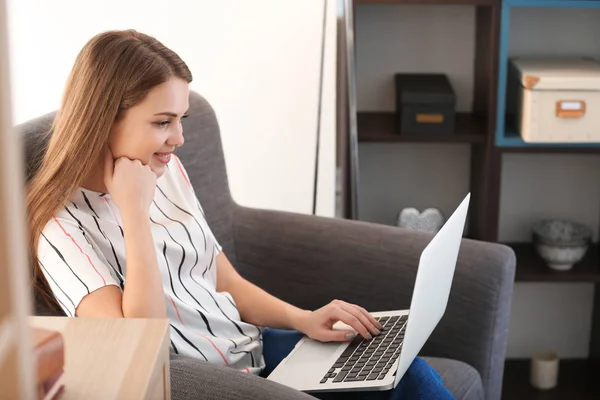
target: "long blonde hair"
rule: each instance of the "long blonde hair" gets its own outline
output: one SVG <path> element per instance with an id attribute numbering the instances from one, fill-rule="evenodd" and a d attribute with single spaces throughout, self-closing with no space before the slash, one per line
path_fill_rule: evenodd
<path id="1" fill-rule="evenodd" d="M 27 204 L 30 252 L 33 269 L 33 286 L 37 296 L 55 310 L 59 308 L 37 260 L 37 247 L 42 230 L 55 213 L 63 207 L 73 193 L 102 163 L 109 137 L 114 124 L 121 118 L 128 109 L 141 102 L 151 89 L 173 77 L 184 79 L 189 83 L 193 80 L 190 70 L 177 54 L 152 37 L 133 30 L 103 32 L 93 37 L 82 49 L 78 55 L 67 81 L 61 105 L 50 129 L 48 146 L 35 175 L 29 183 L 27 189 Z"/>

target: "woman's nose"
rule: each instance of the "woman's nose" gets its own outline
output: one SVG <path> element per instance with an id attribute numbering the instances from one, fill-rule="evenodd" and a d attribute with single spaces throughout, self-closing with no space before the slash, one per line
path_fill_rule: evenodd
<path id="1" fill-rule="evenodd" d="M 179 126 L 170 139 L 169 142 L 172 145 L 178 147 L 182 146 L 184 143 L 183 128 L 181 124 L 179 124 Z"/>

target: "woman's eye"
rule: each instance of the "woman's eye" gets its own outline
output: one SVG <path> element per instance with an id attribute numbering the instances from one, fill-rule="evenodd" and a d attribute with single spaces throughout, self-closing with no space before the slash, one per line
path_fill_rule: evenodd
<path id="1" fill-rule="evenodd" d="M 166 127 L 170 122 L 166 120 L 167 121 L 161 121 L 156 123 L 157 126 L 162 127 Z"/>

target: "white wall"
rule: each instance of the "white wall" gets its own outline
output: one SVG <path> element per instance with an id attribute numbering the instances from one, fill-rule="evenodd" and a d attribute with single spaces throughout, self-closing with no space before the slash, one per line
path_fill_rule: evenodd
<path id="1" fill-rule="evenodd" d="M 237 0 L 109 0 L 98 2 L 74 0 L 9 0 L 9 11 L 14 121 L 19 123 L 57 108 L 64 83 L 78 51 L 92 36 L 104 30 L 133 28 L 155 36 L 178 53 L 191 68 L 194 78 L 191 88 L 205 96 L 215 108 L 221 127 L 231 187 L 234 198 L 243 205 L 308 213 L 312 212 L 319 70 L 320 64 L 323 9 L 323 1 Z M 322 119 L 322 131 L 318 207 L 318 214 L 334 216 L 335 144 L 335 58 L 335 1 L 329 1 L 326 80 L 323 98 L 326 112 Z"/>
<path id="2" fill-rule="evenodd" d="M 471 102 L 474 52 L 474 8 L 467 6 L 436 6 L 360 5 L 356 13 L 358 106 L 360 111 L 394 111 L 393 72 L 422 70 L 447 73 L 458 94 L 458 110 L 468 110 Z M 394 225 L 399 209 L 409 206 L 421 208 L 436 206 L 447 212 L 452 210 L 461 199 L 460 195 L 469 187 L 469 146 L 462 144 L 364 143 L 360 146 L 360 214 L 362 219 Z M 529 241 L 529 225 L 538 217 L 564 217 L 587 223 L 593 228 L 597 241 L 600 221 L 600 155 L 548 155 L 510 154 L 503 157 L 502 188 L 499 235 L 500 241 Z M 516 283 L 513 300 L 507 356 L 513 358 L 528 357 L 538 348 L 554 349 L 562 357 L 586 357 L 588 353 L 593 295 L 593 284 L 568 284 Z M 600 55 L 600 43 L 596 39 L 600 33 L 600 11 L 580 10 L 542 9 L 524 9 L 513 13 L 511 45 L 512 54 L 529 54 L 542 42 L 536 53 Z"/>

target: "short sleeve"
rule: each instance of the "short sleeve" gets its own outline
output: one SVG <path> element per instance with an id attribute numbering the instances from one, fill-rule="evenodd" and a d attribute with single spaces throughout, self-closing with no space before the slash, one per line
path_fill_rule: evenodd
<path id="1" fill-rule="evenodd" d="M 118 282 L 104 258 L 95 251 L 90 239 L 76 223 L 62 218 L 54 217 L 44 228 L 39 239 L 37 256 L 40 267 L 52 291 L 59 304 L 66 314 L 73 317 L 80 302 L 85 296 L 102 287 L 109 285 L 115 285 L 120 287 Z"/>

